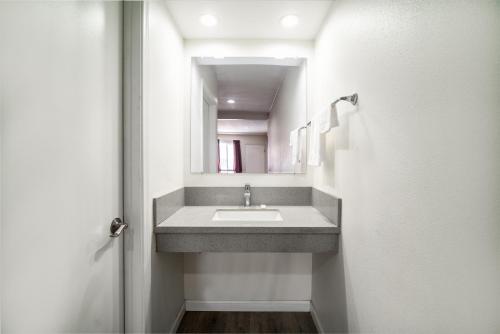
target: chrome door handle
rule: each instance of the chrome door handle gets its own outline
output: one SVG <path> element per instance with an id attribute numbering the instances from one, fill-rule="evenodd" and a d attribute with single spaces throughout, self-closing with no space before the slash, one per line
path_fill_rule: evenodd
<path id="1" fill-rule="evenodd" d="M 128 228 L 128 224 L 121 222 L 123 221 L 119 218 L 115 218 L 111 223 L 110 230 L 111 234 L 109 236 L 114 238 L 119 237 L 123 230 Z"/>

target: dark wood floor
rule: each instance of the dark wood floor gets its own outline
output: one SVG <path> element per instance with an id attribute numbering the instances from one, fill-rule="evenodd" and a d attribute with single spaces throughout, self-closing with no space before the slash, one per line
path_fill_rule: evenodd
<path id="1" fill-rule="evenodd" d="M 177 332 L 178 333 L 318 333 L 310 314 L 306 312 L 190 312 L 185 313 Z"/>

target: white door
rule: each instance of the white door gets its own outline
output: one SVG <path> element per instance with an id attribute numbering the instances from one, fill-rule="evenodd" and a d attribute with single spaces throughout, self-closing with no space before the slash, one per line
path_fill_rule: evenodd
<path id="1" fill-rule="evenodd" d="M 203 116 L 203 152 L 204 166 L 203 170 L 208 173 L 210 169 L 210 158 L 209 154 L 211 141 L 210 134 L 211 134 L 210 127 L 210 122 L 209 103 L 203 98 L 202 110 Z"/>
<path id="2" fill-rule="evenodd" d="M 2 226 L 1 245 L 2 274 L 1 297 L 1 332 L 47 333 L 66 332 L 123 332 L 123 325 L 122 238 L 110 238 L 110 224 L 113 219 L 122 215 L 122 160 L 121 67 L 122 3 L 117 1 L 55 1 L 9 2 L 1 1 L 0 6 L 0 36 L 1 40 L 0 65 L 1 222 Z"/>
<path id="3" fill-rule="evenodd" d="M 245 172 L 250 173 L 266 173 L 266 152 L 265 145 L 247 144 L 249 145 L 245 145 Z"/>

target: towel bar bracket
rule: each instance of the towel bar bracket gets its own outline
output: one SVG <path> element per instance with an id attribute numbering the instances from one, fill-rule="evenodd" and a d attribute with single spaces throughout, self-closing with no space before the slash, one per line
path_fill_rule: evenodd
<path id="1" fill-rule="evenodd" d="M 333 102 L 331 104 L 332 107 L 338 103 L 338 102 L 343 101 L 349 102 L 353 105 L 356 105 L 358 101 L 358 94 L 356 93 L 353 94 L 348 96 L 344 96 L 339 98 Z M 299 128 L 299 130 L 304 129 L 311 125 L 311 121 L 308 121 L 306 125 Z"/>
<path id="2" fill-rule="evenodd" d="M 358 94 L 356 93 L 353 94 L 348 96 L 345 96 L 341 97 L 334 101 L 331 105 L 332 107 L 337 103 L 341 101 L 344 101 L 349 102 L 353 105 L 356 105 L 358 100 Z"/>

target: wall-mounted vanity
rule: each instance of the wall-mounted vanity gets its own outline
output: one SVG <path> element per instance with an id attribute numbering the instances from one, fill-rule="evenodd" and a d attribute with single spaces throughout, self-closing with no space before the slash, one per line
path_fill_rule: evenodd
<path id="1" fill-rule="evenodd" d="M 245 187 L 188 187 L 156 199 L 154 203 L 157 250 L 161 252 L 327 252 L 336 250 L 340 231 L 341 200 L 310 187 L 259 187 L 251 189 L 253 206 L 246 207 L 244 198 Z M 261 203 L 267 203 L 264 207 Z"/>
<path id="2" fill-rule="evenodd" d="M 247 57 L 192 57 L 190 67 L 190 103 L 187 111 L 190 116 L 190 173 L 216 174 L 216 177 L 225 178 L 246 173 L 279 174 L 289 173 L 302 174 L 306 172 L 307 104 L 307 62 L 305 58 Z M 157 250 L 163 252 L 324 252 L 336 250 L 340 226 L 341 200 L 310 187 L 247 187 L 187 187 L 155 199 L 154 207 Z"/>

